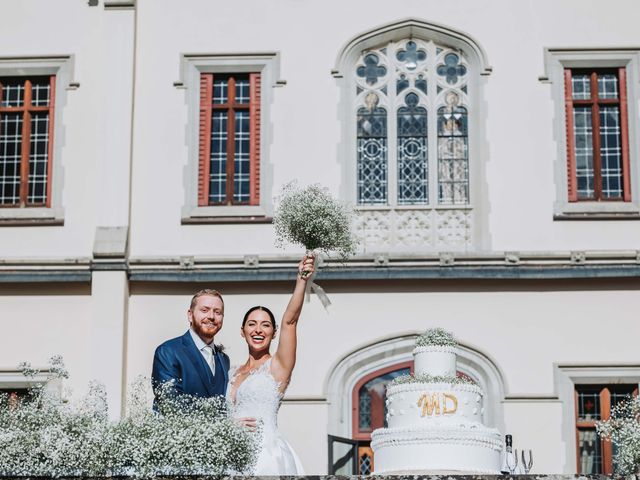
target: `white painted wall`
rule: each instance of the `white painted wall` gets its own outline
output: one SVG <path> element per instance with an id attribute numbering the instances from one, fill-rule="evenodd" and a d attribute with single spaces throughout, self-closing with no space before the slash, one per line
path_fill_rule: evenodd
<path id="1" fill-rule="evenodd" d="M 345 112 L 339 110 L 340 87 L 331 73 L 342 47 L 351 39 L 378 26 L 409 18 L 440 24 L 470 35 L 483 47 L 494 70 L 486 79 L 482 100 L 486 108 L 486 175 L 489 251 L 637 250 L 640 221 L 552 221 L 557 149 L 551 86 L 538 80 L 544 73 L 545 47 L 639 47 L 635 0 L 610 0 L 605 10 L 597 0 L 550 1 L 464 0 L 437 3 L 412 0 L 392 3 L 375 0 L 304 2 L 297 0 L 248 0 L 242 4 L 201 1 L 138 0 L 134 95 L 134 11 L 90 7 L 78 0 L 25 0 L 3 3 L 0 18 L 0 57 L 73 55 L 73 80 L 81 86 L 69 92 L 62 108 L 63 134 L 54 141 L 62 146 L 64 227 L 0 227 L 1 258 L 91 258 L 96 226 L 130 226 L 130 257 L 225 256 L 283 253 L 274 247 L 271 225 L 180 225 L 185 168 L 189 160 L 187 91 L 172 85 L 180 79 L 180 55 L 277 52 L 283 87 L 275 88 L 267 117 L 272 135 L 264 140 L 274 178 L 262 187 L 272 196 L 290 179 L 322 183 L 336 193 L 342 188 L 340 149 Z M 640 331 L 635 314 L 640 308 L 637 283 L 604 282 L 424 282 L 325 284 L 333 304 L 328 314 L 314 297 L 306 307 L 300 327 L 300 353 L 294 377 L 281 413 L 280 425 L 310 473 L 326 472 L 326 433 L 331 433 L 325 383 L 338 359 L 369 343 L 438 325 L 451 330 L 461 342 L 492 359 L 504 376 L 506 397 L 527 397 L 504 402 L 504 423 L 520 445 L 536 451 L 536 472 L 572 472 L 576 462 L 566 457 L 559 426 L 569 410 L 562 402 L 534 399 L 555 396 L 553 364 L 637 364 L 637 341 Z M 41 367 L 52 354 L 63 354 L 71 374 L 70 386 L 81 392 L 92 377 L 115 386 L 150 373 L 153 351 L 159 343 L 186 331 L 188 298 L 202 285 L 127 285 L 120 274 L 95 273 L 91 293 L 87 286 L 0 284 L 0 368 L 7 370 L 26 359 Z M 253 304 L 267 304 L 281 314 L 288 299 L 289 286 L 248 284 L 218 285 L 225 293 L 227 313 L 220 339 L 236 365 L 247 353 L 238 332 L 242 313 Z M 95 341 L 101 348 L 125 363 L 97 368 Z M 129 167 L 133 168 L 129 198 Z"/>

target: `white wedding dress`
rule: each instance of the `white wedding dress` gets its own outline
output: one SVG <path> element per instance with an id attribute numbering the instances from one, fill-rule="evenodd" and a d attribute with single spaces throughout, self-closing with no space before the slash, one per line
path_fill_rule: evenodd
<path id="1" fill-rule="evenodd" d="M 254 468 L 249 474 L 254 475 L 305 475 L 299 459 L 289 444 L 277 430 L 277 416 L 282 397 L 278 384 L 270 372 L 271 358 L 259 368 L 250 374 L 236 389 L 234 371 L 230 376 L 230 381 L 227 391 L 227 398 L 231 407 L 232 414 L 235 418 L 252 417 L 257 419 L 262 429 L 262 439 L 260 451 Z"/>

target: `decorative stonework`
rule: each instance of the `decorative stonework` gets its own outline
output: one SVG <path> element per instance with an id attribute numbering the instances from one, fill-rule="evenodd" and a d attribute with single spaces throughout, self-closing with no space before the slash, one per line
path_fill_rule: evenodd
<path id="1" fill-rule="evenodd" d="M 370 209 L 358 211 L 355 219 L 354 230 L 363 252 L 370 252 L 383 251 L 387 252 L 420 251 L 467 251 L 473 246 L 473 215 L 471 209 L 440 209 L 436 210 L 418 209 L 386 209 Z"/>

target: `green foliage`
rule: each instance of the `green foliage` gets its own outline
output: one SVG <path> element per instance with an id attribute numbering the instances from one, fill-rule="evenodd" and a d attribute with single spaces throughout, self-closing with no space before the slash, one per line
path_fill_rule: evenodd
<path id="1" fill-rule="evenodd" d="M 620 402 L 612 408 L 609 420 L 597 422 L 596 427 L 598 434 L 605 439 L 609 440 L 617 446 L 617 452 L 614 457 L 614 461 L 616 473 L 624 475 L 629 475 L 638 474 L 640 467 L 640 398 L 636 396 Z"/>
<path id="2" fill-rule="evenodd" d="M 62 401 L 60 397 L 42 386 L 33 387 L 25 398 L 17 399 L 4 395 L 0 396 L 0 476 L 102 476 L 131 475 L 147 478 L 158 475 L 217 475 L 248 472 L 254 460 L 258 437 L 249 433 L 227 416 L 225 400 L 217 397 L 207 399 L 174 394 L 171 383 L 159 388 L 160 413 L 151 411 L 146 380 L 140 379 L 131 386 L 125 417 L 115 423 L 108 420 L 105 388 L 96 383 L 90 384 L 88 393 L 79 403 L 73 404 Z M 67 376 L 59 357 L 52 366 L 50 380 Z M 22 372 L 32 376 L 37 372 L 25 364 Z"/>
<path id="3" fill-rule="evenodd" d="M 352 213 L 342 204 L 333 198 L 327 190 L 317 185 L 311 185 L 305 188 L 300 188 L 293 182 L 285 186 L 279 200 L 279 204 L 273 220 L 276 236 L 277 244 L 281 246 L 287 242 L 302 245 L 307 251 L 318 251 L 326 253 L 336 252 L 344 260 L 354 253 L 357 244 L 351 232 L 351 221 Z"/>
<path id="4" fill-rule="evenodd" d="M 449 346 L 456 347 L 458 344 L 452 334 L 446 330 L 438 327 L 429 329 L 416 340 L 416 346 Z"/>

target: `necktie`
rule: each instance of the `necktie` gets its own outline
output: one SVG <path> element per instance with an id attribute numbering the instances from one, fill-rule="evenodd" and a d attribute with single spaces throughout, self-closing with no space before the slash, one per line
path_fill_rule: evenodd
<path id="1" fill-rule="evenodd" d="M 215 376 L 215 364 L 213 351 L 212 347 L 207 345 L 203 349 L 203 351 L 205 355 L 206 361 L 213 375 Z"/>

